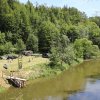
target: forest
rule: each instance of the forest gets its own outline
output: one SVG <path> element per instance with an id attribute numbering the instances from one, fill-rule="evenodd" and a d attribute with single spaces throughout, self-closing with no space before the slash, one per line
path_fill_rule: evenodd
<path id="1" fill-rule="evenodd" d="M 84 13 L 73 7 L 67 7 L 66 5 L 61 8 L 62 7 L 57 7 L 53 6 L 49 7 L 45 5 L 39 5 L 38 3 L 35 5 L 33 4 L 28 0 L 26 4 L 21 3 L 17 0 L 0 0 L 0 55 L 8 54 L 13 53 L 18 53 L 22 50 L 31 50 L 35 53 L 50 53 L 51 55 L 50 54 L 51 65 L 61 65 L 64 63 L 66 63 L 70 65 L 73 61 L 78 61 L 78 58 L 86 59 L 90 59 L 95 58 L 100 56 L 100 18 L 99 16 L 89 17 Z"/>

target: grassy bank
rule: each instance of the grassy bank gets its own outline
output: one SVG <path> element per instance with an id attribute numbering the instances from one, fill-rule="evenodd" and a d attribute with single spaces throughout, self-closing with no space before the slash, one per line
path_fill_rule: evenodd
<path id="1" fill-rule="evenodd" d="M 38 64 L 31 66 L 31 70 L 30 68 L 31 72 L 28 77 L 30 81 L 31 78 L 31 80 L 34 79 L 44 77 L 53 77 L 57 75 L 58 75 L 65 70 L 66 70 L 71 67 L 73 67 L 78 64 L 84 61 L 82 59 L 78 59 L 78 62 L 74 61 L 71 65 L 65 64 L 64 63 L 62 68 L 62 66 L 52 66 L 54 67 L 49 66 L 49 63 Z"/>
<path id="2" fill-rule="evenodd" d="M 23 66 L 21 70 L 18 70 L 18 59 L 14 59 L 13 61 L 9 62 L 9 60 L 0 60 L 0 86 L 3 87 L 7 87 L 5 88 L 9 87 L 8 83 L 7 85 L 5 81 L 6 76 L 10 76 L 8 75 L 12 74 L 11 71 L 13 71 L 13 75 L 13 76 L 17 77 L 28 78 L 29 80 L 29 77 L 32 72 L 35 73 L 37 72 L 35 71 L 36 70 L 38 71 L 39 70 L 42 68 L 40 67 L 38 65 L 41 65 L 45 63 L 48 63 L 50 61 L 46 58 L 38 57 L 27 56 L 23 56 L 22 61 Z M 8 69 L 7 70 L 3 68 L 3 65 L 6 64 L 8 65 Z M 35 67 L 35 69 L 35 70 L 32 70 L 32 67 L 31 66 L 36 66 L 37 65 L 38 67 Z M 3 76 L 2 78 L 2 74 L 3 72 Z"/>
<path id="3" fill-rule="evenodd" d="M 0 93 L 4 92 L 6 89 L 4 87 L 0 86 Z"/>
<path id="4" fill-rule="evenodd" d="M 7 86 L 6 82 L 4 81 L 5 77 L 11 74 L 10 70 L 11 71 L 15 71 L 13 74 L 14 76 L 19 77 L 25 78 L 29 80 L 37 79 L 38 78 L 45 77 L 50 78 L 48 77 L 53 77 L 59 74 L 64 70 L 66 70 L 71 66 L 76 66 L 74 65 L 78 64 L 82 62 L 82 60 L 79 60 L 79 62 L 74 61 L 70 66 L 66 64 L 63 65 L 64 69 L 63 70 L 59 67 L 61 66 L 56 66 L 50 67 L 49 65 L 49 61 L 50 63 L 49 59 L 40 57 L 36 57 L 32 58 L 31 56 L 26 57 L 28 56 L 25 56 L 22 58 L 23 62 L 23 68 L 20 70 L 18 70 L 18 59 L 13 60 L 10 64 L 7 60 L 0 60 L 0 76 L 1 74 L 0 78 L 0 82 L 1 80 L 0 85 L 0 92 L 3 92 L 5 89 L 6 88 L 9 87 L 9 85 Z M 8 69 L 6 70 L 2 67 L 6 62 L 8 65 Z M 4 78 L 2 78 L 2 70 L 4 73 Z M 29 59 L 31 60 L 29 63 Z M 3 88 L 4 86 L 5 88 Z"/>
<path id="5" fill-rule="evenodd" d="M 47 65 L 49 64 L 44 63 L 46 64 L 36 65 L 31 67 L 31 71 L 32 71 L 29 76 L 29 80 L 32 79 L 34 79 L 44 77 L 51 77 L 59 74 L 60 72 L 61 74 L 61 70 L 57 68 L 54 68 L 54 69 L 49 66 Z"/>

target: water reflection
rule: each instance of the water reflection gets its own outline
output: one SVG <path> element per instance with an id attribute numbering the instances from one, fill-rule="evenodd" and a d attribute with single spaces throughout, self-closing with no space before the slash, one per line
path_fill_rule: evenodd
<path id="1" fill-rule="evenodd" d="M 76 93 L 70 96 L 69 96 L 68 100 L 100 100 L 100 80 L 98 80 L 90 79 L 93 81 L 88 80 L 87 84 L 86 85 L 85 90 L 82 92 Z M 99 75 L 99 77 L 100 77 L 100 76 Z"/>
<path id="2" fill-rule="evenodd" d="M 98 97 L 100 99 L 100 97 L 99 96 L 95 96 L 97 92 L 100 92 L 98 86 L 99 88 L 100 82 L 98 79 L 100 79 L 100 60 L 96 60 L 94 61 L 87 61 L 75 67 L 73 67 L 68 70 L 64 72 L 60 75 L 55 78 L 51 79 L 40 79 L 40 80 L 35 82 L 35 81 L 30 82 L 30 83 L 27 87 L 20 89 L 11 88 L 6 92 L 1 94 L 0 96 L 0 100 L 98 100 Z M 94 99 L 92 99 L 88 97 L 92 97 Z M 89 77 L 92 77 L 92 79 L 88 78 Z M 84 97 L 86 99 L 83 99 Z M 87 77 L 88 79 L 87 81 Z M 95 88 L 96 86 L 97 88 Z M 98 88 L 98 90 L 96 89 Z M 82 99 L 80 99 L 81 97 Z"/>

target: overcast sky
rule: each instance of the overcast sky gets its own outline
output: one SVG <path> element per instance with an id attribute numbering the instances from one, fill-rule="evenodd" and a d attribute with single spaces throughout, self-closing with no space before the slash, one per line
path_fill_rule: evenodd
<path id="1" fill-rule="evenodd" d="M 37 1 L 38 4 L 47 4 L 45 5 L 50 6 L 55 5 L 53 6 L 64 7 L 62 6 L 67 5 L 69 7 L 75 7 L 81 11 L 86 13 L 86 15 L 90 17 L 91 16 L 99 15 L 98 16 L 100 15 L 100 0 L 30 0 L 33 4 L 34 5 L 35 5 Z M 20 2 L 25 3 L 29 0 L 19 0 Z"/>

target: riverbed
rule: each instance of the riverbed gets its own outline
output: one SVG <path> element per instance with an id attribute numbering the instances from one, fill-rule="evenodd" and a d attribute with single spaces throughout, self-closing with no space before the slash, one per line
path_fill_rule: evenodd
<path id="1" fill-rule="evenodd" d="M 82 63 L 76 66 L 74 66 L 65 71 L 59 75 L 55 77 L 47 79 L 48 78 L 43 78 L 36 80 L 29 81 L 26 87 L 20 89 L 18 88 L 11 87 L 6 91 L 5 92 L 0 94 L 0 100 L 100 100 L 100 94 L 99 96 L 100 90 L 100 60 L 93 60 L 89 61 L 85 61 Z"/>

